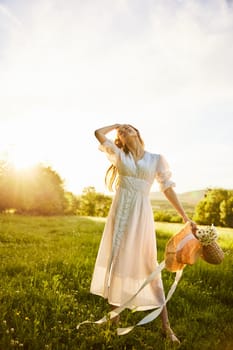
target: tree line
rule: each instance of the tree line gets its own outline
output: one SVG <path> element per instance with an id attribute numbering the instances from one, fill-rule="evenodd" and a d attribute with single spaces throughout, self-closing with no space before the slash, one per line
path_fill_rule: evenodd
<path id="1" fill-rule="evenodd" d="M 19 171 L 15 169 L 12 165 L 4 161 L 0 161 L 0 213 L 12 212 L 29 215 L 73 215 L 88 216 L 107 217 L 112 201 L 112 197 L 97 192 L 93 186 L 84 188 L 81 195 L 75 195 L 71 192 L 66 191 L 64 187 L 64 183 L 59 174 L 50 167 L 39 164 L 29 170 Z M 215 226 L 229 227 L 233 227 L 233 190 L 217 188 L 213 189 L 207 189 L 204 196 L 195 207 L 191 217 L 199 224 L 209 225 L 213 223 Z M 159 211 L 154 210 L 154 217 L 155 221 L 177 222 L 181 222 L 181 218 L 176 215 L 171 215 L 165 211 Z"/>
<path id="2" fill-rule="evenodd" d="M 2 160 L 0 163 L 0 213 L 4 213 L 11 212 L 19 214 L 32 215 L 70 215 L 107 216 L 107 211 L 110 207 L 111 197 L 100 193 L 96 193 L 94 187 L 85 188 L 81 196 L 75 195 L 71 192 L 65 190 L 63 181 L 59 174 L 50 167 L 39 164 L 29 169 L 23 170 L 17 170 L 12 164 Z"/>
<path id="3" fill-rule="evenodd" d="M 191 211 L 186 209 L 186 211 L 190 218 L 192 218 L 197 224 L 208 225 L 214 224 L 215 226 L 228 227 L 233 227 L 233 190 L 229 190 L 220 188 L 215 188 L 213 189 L 206 189 L 204 196 Z M 176 215 L 175 210 L 154 210 L 154 221 L 175 222 L 182 222 L 182 218 L 177 214 Z"/>

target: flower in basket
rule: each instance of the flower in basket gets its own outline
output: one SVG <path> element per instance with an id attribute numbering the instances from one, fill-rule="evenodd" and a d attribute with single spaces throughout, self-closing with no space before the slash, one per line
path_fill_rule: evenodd
<path id="1" fill-rule="evenodd" d="M 197 238 L 201 243 L 201 244 L 205 246 L 210 244 L 216 240 L 217 240 L 218 236 L 217 230 L 216 229 L 213 224 L 210 226 L 205 227 L 207 228 L 198 228 L 195 234 L 195 235 Z"/>
<path id="2" fill-rule="evenodd" d="M 205 227 L 207 228 L 198 228 L 195 234 L 196 238 L 199 240 L 202 246 L 202 253 L 201 257 L 207 262 L 213 264 L 217 264 L 221 263 L 224 257 L 224 254 L 221 248 L 217 243 L 216 241 L 218 237 L 218 234 L 216 229 L 213 224 L 210 226 Z"/>

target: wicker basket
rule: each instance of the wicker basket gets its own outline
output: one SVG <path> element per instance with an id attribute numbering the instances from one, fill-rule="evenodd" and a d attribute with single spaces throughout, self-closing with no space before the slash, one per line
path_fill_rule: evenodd
<path id="1" fill-rule="evenodd" d="M 202 248 L 202 255 L 201 257 L 207 262 L 211 264 L 219 264 L 223 261 L 224 257 L 224 253 L 220 246 L 218 245 L 216 241 L 214 241 L 208 245 L 203 245 Z"/>

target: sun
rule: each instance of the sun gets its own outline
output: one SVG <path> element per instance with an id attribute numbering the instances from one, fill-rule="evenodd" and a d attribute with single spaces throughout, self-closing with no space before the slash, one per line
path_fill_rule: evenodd
<path id="1" fill-rule="evenodd" d="M 30 147 L 23 144 L 19 144 L 15 145 L 11 145 L 10 149 L 8 153 L 8 161 L 13 165 L 15 169 L 20 170 L 22 170 L 30 168 L 34 166 L 39 162 L 36 156 L 36 154 L 33 148 L 30 148 Z"/>

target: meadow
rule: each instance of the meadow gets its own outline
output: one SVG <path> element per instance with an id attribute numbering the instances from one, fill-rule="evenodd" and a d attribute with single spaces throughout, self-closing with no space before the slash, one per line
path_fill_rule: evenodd
<path id="1" fill-rule="evenodd" d="M 176 348 L 162 337 L 160 320 L 158 319 L 144 326 L 137 327 L 127 335 L 117 336 L 116 325 L 109 322 L 103 325 L 82 325 L 77 331 L 76 327 L 78 323 L 88 319 L 94 321 L 104 316 L 109 310 L 106 300 L 88 293 L 95 260 L 104 224 L 104 219 L 72 216 L 62 217 L 31 217 L 12 215 L 0 215 L 0 222 L 0 350 L 17 349 L 44 350 L 102 350 L 106 349 L 131 350 L 167 350 Z M 181 341 L 180 350 L 233 350 L 233 229 L 218 228 L 219 242 L 225 253 L 224 261 L 219 265 L 211 265 L 199 259 L 195 265 L 185 267 L 182 278 L 174 295 L 168 303 L 168 309 L 172 327 Z M 183 225 L 179 224 L 156 223 L 159 261 L 163 260 L 165 246 L 168 239 Z M 135 324 L 147 313 L 124 310 L 121 316 L 121 327 Z M 162 273 L 166 292 L 174 279 L 174 274 L 164 270 Z"/>

